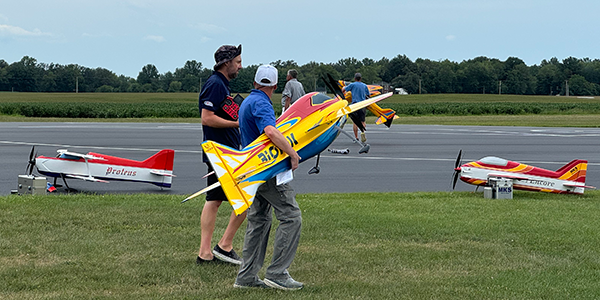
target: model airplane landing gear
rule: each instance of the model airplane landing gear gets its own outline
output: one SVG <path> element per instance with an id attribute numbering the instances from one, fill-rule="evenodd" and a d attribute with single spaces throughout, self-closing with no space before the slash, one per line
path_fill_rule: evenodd
<path id="1" fill-rule="evenodd" d="M 57 181 L 58 177 L 54 177 L 54 179 L 53 186 L 59 188 L 59 187 L 63 187 L 63 185 L 57 183 Z"/>
<path id="2" fill-rule="evenodd" d="M 362 142 L 358 140 L 338 126 L 335 126 L 335 127 L 338 131 L 342 133 L 348 137 L 355 143 L 357 143 L 361 145 L 361 149 L 357 152 L 360 154 L 367 153 L 370 149 L 370 145 Z"/>
<path id="3" fill-rule="evenodd" d="M 308 171 L 308 174 L 316 174 L 320 173 L 320 167 L 318 166 L 320 157 L 320 152 L 317 156 L 317 158 L 316 165 Z"/>
<path id="4" fill-rule="evenodd" d="M 65 177 L 64 174 L 60 174 L 61 178 L 62 178 L 63 182 L 66 187 L 65 191 L 68 193 L 73 192 L 73 193 L 77 193 L 78 191 L 75 189 L 69 187 L 68 185 Z M 56 177 L 55 179 L 55 185 L 56 183 Z"/>

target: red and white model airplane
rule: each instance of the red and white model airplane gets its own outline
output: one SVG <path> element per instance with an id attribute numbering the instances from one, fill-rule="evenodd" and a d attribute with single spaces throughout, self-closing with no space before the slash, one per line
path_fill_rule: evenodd
<path id="1" fill-rule="evenodd" d="M 174 150 L 168 149 L 164 149 L 143 161 L 138 161 L 90 152 L 86 154 L 75 153 L 64 149 L 57 150 L 58 154 L 57 157 L 35 156 L 33 147 L 29 157 L 29 163 L 27 169 L 29 176 L 33 171 L 34 166 L 39 173 L 50 177 L 54 177 L 54 185 L 60 176 L 68 189 L 70 189 L 66 182 L 66 178 L 73 178 L 88 181 L 109 183 L 109 180 L 115 180 L 151 183 L 160 187 L 170 188 L 172 180 L 175 176 L 173 172 Z"/>
<path id="2" fill-rule="evenodd" d="M 572 161 L 555 171 L 548 170 L 541 168 L 492 156 L 484 157 L 479 160 L 460 165 L 460 161 L 462 149 L 458 156 L 455 164 L 453 180 L 453 190 L 455 186 L 458 178 L 467 183 L 479 186 L 487 185 L 490 178 L 504 178 L 513 180 L 513 189 L 555 193 L 560 193 L 583 194 L 586 188 L 596 188 L 594 187 L 585 185 L 587 168 L 587 161 L 578 159 Z"/>

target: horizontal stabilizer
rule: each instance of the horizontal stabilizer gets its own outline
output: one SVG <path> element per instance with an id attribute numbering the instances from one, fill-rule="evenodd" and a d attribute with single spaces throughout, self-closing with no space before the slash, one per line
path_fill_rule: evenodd
<path id="1" fill-rule="evenodd" d="M 575 187 L 591 189 L 596 189 L 596 187 L 583 185 L 579 184 L 578 184 L 574 182 L 575 183 L 563 183 L 563 185 L 570 187 Z"/>
<path id="2" fill-rule="evenodd" d="M 191 195 L 182 201 L 181 203 L 183 203 L 200 195 L 206 193 L 211 190 L 220 186 L 221 184 L 218 182 L 215 183 Z"/>
<path id="3" fill-rule="evenodd" d="M 390 109 L 383 109 L 375 103 L 368 106 L 367 105 L 367 109 L 373 113 L 377 118 L 376 123 L 378 125 L 384 124 L 389 128 L 391 125 L 393 120 L 399 118 L 394 110 Z"/>
<path id="4" fill-rule="evenodd" d="M 157 170 L 151 170 L 150 173 L 155 175 L 169 177 L 175 177 L 177 176 L 171 173 L 168 173 Z"/>

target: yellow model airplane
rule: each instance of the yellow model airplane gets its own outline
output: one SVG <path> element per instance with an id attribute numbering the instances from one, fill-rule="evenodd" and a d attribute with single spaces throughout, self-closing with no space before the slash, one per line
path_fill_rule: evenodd
<path id="1" fill-rule="evenodd" d="M 376 124 L 379 125 L 384 124 L 389 128 L 391 125 L 393 120 L 399 118 L 396 114 L 394 110 L 390 109 L 385 109 L 381 108 L 378 104 L 374 103 L 366 107 L 371 112 L 377 117 Z M 378 85 L 367 85 L 369 92 L 369 98 L 374 97 L 382 94 L 383 87 Z M 349 102 L 347 103 L 352 103 L 352 96 L 351 92 L 344 93 L 344 98 Z M 350 83 L 339 79 L 337 82 L 337 84 L 340 89 Z M 332 80 L 331 76 L 329 80 Z M 357 124 L 360 128 L 361 126 Z"/>
<path id="2" fill-rule="evenodd" d="M 257 190 L 262 183 L 292 168 L 288 155 L 274 145 L 266 135 L 263 134 L 243 149 L 239 150 L 210 141 L 203 142 L 202 146 L 218 178 L 218 182 L 186 198 L 184 202 L 219 186 L 223 189 L 236 214 L 241 214 L 252 204 Z M 335 98 L 317 92 L 309 93 L 300 98 L 277 119 L 276 127 L 286 138 L 290 144 L 299 154 L 302 162 L 322 152 L 332 143 L 342 130 L 349 114 L 393 95 L 389 93 L 373 97 L 361 102 L 349 105 L 338 87 Z"/>

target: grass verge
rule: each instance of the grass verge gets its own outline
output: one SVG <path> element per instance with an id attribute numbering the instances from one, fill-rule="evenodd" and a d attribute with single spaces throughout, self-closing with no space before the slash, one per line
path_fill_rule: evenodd
<path id="1" fill-rule="evenodd" d="M 458 192 L 410 193 L 304 194 L 297 197 L 303 212 L 303 228 L 299 251 L 289 272 L 298 280 L 305 282 L 305 289 L 293 293 L 270 290 L 236 290 L 232 286 L 237 270 L 235 266 L 196 266 L 194 261 L 199 243 L 199 218 L 203 200 L 179 204 L 183 196 L 147 195 L 90 195 L 0 196 L 0 298 L 5 299 L 261 299 L 269 298 L 288 299 L 534 299 L 600 298 L 599 224 L 600 191 L 592 191 L 582 196 L 516 192 L 513 200 L 485 200 L 481 193 Z M 231 209 L 225 204 L 219 213 L 216 238 L 222 234 Z M 233 242 L 237 251 L 241 248 L 243 235 L 241 230 Z"/>

